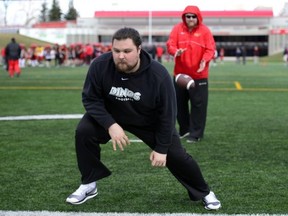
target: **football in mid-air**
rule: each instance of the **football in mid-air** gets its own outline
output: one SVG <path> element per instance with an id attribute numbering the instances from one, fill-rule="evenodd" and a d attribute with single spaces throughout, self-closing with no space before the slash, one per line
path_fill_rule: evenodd
<path id="1" fill-rule="evenodd" d="M 195 87 L 195 83 L 193 79 L 189 75 L 183 74 L 178 74 L 175 78 L 175 83 L 176 81 L 177 85 L 183 88 L 186 88 L 188 90 L 191 88 Z"/>

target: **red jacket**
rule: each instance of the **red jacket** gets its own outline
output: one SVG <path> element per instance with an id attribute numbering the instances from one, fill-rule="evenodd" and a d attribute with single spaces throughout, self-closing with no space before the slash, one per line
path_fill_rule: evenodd
<path id="1" fill-rule="evenodd" d="M 200 11 L 197 6 L 187 6 L 184 10 L 182 14 L 182 21 L 174 26 L 171 32 L 168 40 L 166 44 L 168 53 L 174 56 L 178 48 L 185 48 L 186 50 L 179 56 L 175 57 L 174 75 L 181 73 L 188 74 L 194 79 L 199 79 L 208 78 L 209 62 L 214 57 L 215 49 L 215 42 L 212 34 L 208 27 L 202 23 L 203 19 Z M 198 26 L 192 29 L 191 33 L 186 25 L 185 16 L 186 13 L 196 14 L 198 19 Z M 199 73 L 195 72 L 198 70 L 201 60 L 205 60 L 206 64 L 205 69 Z"/>
<path id="2" fill-rule="evenodd" d="M 89 45 L 86 45 L 85 50 L 86 48 L 86 55 L 90 55 L 90 57 L 93 53 L 93 47 Z"/>
<path id="3" fill-rule="evenodd" d="M 2 48 L 1 51 L 1 56 L 4 57 L 5 57 L 6 53 L 5 52 L 5 48 Z"/>

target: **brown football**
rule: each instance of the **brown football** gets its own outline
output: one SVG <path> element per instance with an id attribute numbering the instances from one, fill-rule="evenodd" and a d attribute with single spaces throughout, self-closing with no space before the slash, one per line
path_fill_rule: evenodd
<path id="1" fill-rule="evenodd" d="M 195 83 L 193 79 L 189 75 L 183 74 L 179 74 L 175 77 L 175 81 L 177 84 L 178 85 L 183 88 L 186 88 L 188 90 L 191 88 L 195 87 Z"/>

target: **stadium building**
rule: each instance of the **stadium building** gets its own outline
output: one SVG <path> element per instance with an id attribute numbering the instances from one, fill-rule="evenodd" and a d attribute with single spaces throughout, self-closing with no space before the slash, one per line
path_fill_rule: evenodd
<path id="1" fill-rule="evenodd" d="M 177 23 L 181 21 L 181 15 L 182 11 L 95 11 L 94 18 L 79 18 L 75 21 L 37 23 L 30 28 L 20 28 L 19 33 L 23 35 L 39 39 L 53 43 L 63 44 L 84 43 L 100 43 L 107 44 L 111 42 L 112 35 L 118 28 L 127 26 L 136 28 L 142 36 L 145 44 L 162 44 L 164 47 L 166 41 L 173 26 Z M 288 17 L 275 17 L 271 8 L 257 8 L 252 11 L 202 11 L 203 21 L 211 30 L 216 41 L 217 49 L 221 48 L 225 48 L 225 56 L 235 56 L 235 49 L 240 46 L 245 46 L 247 52 L 247 56 L 253 56 L 253 47 L 258 46 L 260 52 L 260 56 L 272 55 L 283 51 L 287 44 L 288 27 L 287 29 Z"/>

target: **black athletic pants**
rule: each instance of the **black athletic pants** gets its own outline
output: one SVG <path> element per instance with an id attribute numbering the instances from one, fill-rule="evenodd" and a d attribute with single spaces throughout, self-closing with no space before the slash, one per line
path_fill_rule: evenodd
<path id="1" fill-rule="evenodd" d="M 77 126 L 75 138 L 76 150 L 78 165 L 82 178 L 81 180 L 84 185 L 94 181 L 101 179 L 110 175 L 111 173 L 107 167 L 101 162 L 101 149 L 100 144 L 107 143 L 110 139 L 109 133 L 91 117 L 87 114 L 85 114 Z M 201 171 L 196 161 L 185 150 L 182 146 L 176 129 L 175 130 L 172 140 L 172 144 L 168 150 L 166 166 L 176 178 L 187 190 L 191 200 L 199 200 L 208 194 L 210 190 L 202 175 Z M 125 127 L 124 125 L 123 129 L 130 132 L 136 136 L 149 146 L 152 149 L 154 149 L 155 143 L 155 139 L 154 132 L 133 127 Z"/>
<path id="2" fill-rule="evenodd" d="M 179 131 L 180 135 L 184 135 L 185 133 L 189 132 L 191 137 L 198 138 L 203 138 L 206 122 L 207 113 L 208 99 L 208 80 L 206 79 L 195 80 L 195 87 L 188 90 L 181 88 L 176 84 L 174 78 L 174 84 L 176 93 L 177 103 L 177 119 L 179 126 Z"/>

